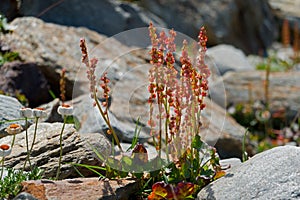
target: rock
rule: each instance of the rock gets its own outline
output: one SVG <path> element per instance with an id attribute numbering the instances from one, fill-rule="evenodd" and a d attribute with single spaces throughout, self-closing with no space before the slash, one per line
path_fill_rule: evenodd
<path id="1" fill-rule="evenodd" d="M 79 40 L 81 37 L 85 37 L 91 49 L 105 39 L 105 37 L 87 29 L 83 28 L 75 29 L 77 28 L 67 27 L 51 24 L 47 24 L 36 18 L 29 17 L 25 18 L 16 18 L 10 25 L 17 27 L 12 33 L 1 36 L 11 51 L 18 52 L 21 60 L 27 62 L 35 63 L 47 80 L 53 93 L 57 96 L 59 96 L 59 82 L 61 70 L 64 68 L 66 69 L 66 98 L 71 100 L 72 96 L 73 86 L 78 71 L 81 65 L 80 61 L 81 55 L 79 48 Z M 79 87 L 77 91 L 83 93 Z M 43 101 L 39 104 L 45 103 Z"/>
<path id="2" fill-rule="evenodd" d="M 212 60 L 216 65 L 216 66 L 220 73 L 220 75 L 224 75 L 227 71 L 252 71 L 256 68 L 254 66 L 250 65 L 245 55 L 241 50 L 229 45 L 221 44 L 223 45 L 219 45 L 209 48 L 208 49 L 207 54 Z"/>
<path id="3" fill-rule="evenodd" d="M 19 10 L 18 0 L 1 0 L 0 5 L 0 13 L 4 15 L 9 21 L 13 20 L 14 18 L 18 16 L 18 8 Z"/>
<path id="4" fill-rule="evenodd" d="M 29 103 L 28 107 L 36 107 L 43 103 L 49 102 L 52 99 L 49 93 L 50 88 L 47 80 L 40 70 L 39 68 L 42 67 L 34 63 L 28 63 L 12 62 L 10 63 L 6 63 L 1 67 L 0 72 L 0 89 L 6 93 L 10 94 L 11 96 L 15 96 L 19 93 L 25 96 Z"/>
<path id="5" fill-rule="evenodd" d="M 208 144 L 215 147 L 221 159 L 230 158 L 234 157 L 241 159 L 242 157 L 242 143 L 243 139 L 246 129 L 237 123 L 233 118 L 228 115 L 226 115 L 226 111 L 211 100 L 207 99 L 205 102 L 207 106 L 202 113 L 202 123 L 203 125 L 200 131 L 200 134 L 203 140 Z M 254 148 L 255 144 L 250 143 L 246 142 L 246 150 L 249 156 L 255 154 Z"/>
<path id="6" fill-rule="evenodd" d="M 60 93 L 59 88 L 59 81 L 62 68 L 66 68 L 66 95 L 67 101 L 83 94 L 89 93 L 88 88 L 89 88 L 88 81 L 86 77 L 86 68 L 80 63 L 81 53 L 79 47 L 79 42 L 80 38 L 84 37 L 88 45 L 88 49 L 90 53 L 90 58 L 95 57 L 99 59 L 97 70 L 97 75 L 101 75 L 105 69 L 110 70 L 109 77 L 114 84 L 125 74 L 130 71 L 136 66 L 146 64 L 145 57 L 148 58 L 148 53 L 141 53 L 132 51 L 136 48 L 125 46 L 113 38 L 108 38 L 93 31 L 83 28 L 67 27 L 44 22 L 36 18 L 30 17 L 16 18 L 11 24 L 17 28 L 12 33 L 1 36 L 10 50 L 18 52 L 21 59 L 25 62 L 31 62 L 36 64 L 47 80 L 53 93 L 58 97 Z M 129 40 L 133 40 L 137 36 L 133 35 L 129 35 Z M 148 33 L 144 33 L 146 38 L 149 44 Z M 44 102 L 39 103 L 43 104 Z"/>
<path id="7" fill-rule="evenodd" d="M 71 177 L 79 177 L 73 166 L 67 163 L 78 163 L 90 165 L 96 165 L 98 166 L 102 164 L 91 148 L 92 145 L 98 152 L 104 156 L 110 154 L 111 148 L 110 143 L 105 136 L 99 133 L 84 133 L 80 134 L 74 129 L 72 124 L 66 124 L 63 135 L 63 151 L 61 172 L 60 179 Z M 31 156 L 31 164 L 39 167 L 44 170 L 44 177 L 49 178 L 55 177 L 58 165 L 59 153 L 60 149 L 59 144 L 59 137 L 63 123 L 38 123 L 36 138 L 36 141 Z M 5 158 L 5 166 L 10 167 L 14 167 L 14 169 L 22 169 L 27 155 L 25 136 L 25 130 L 19 134 L 16 135 L 15 143 L 11 155 Z M 35 125 L 31 125 L 28 130 L 29 145 L 33 140 Z M 79 169 L 84 176 L 94 175 L 92 172 L 86 169 Z M 12 137 L 8 136 L 2 139 L 2 143 L 6 143 L 10 144 Z M 27 169 L 29 168 L 29 164 L 27 162 Z"/>
<path id="8" fill-rule="evenodd" d="M 78 178 L 74 179 L 68 179 L 60 181 L 43 180 L 33 181 L 26 181 L 22 183 L 23 188 L 22 190 L 32 195 L 36 198 L 40 200 L 52 200 L 75 199 L 83 199 L 96 200 L 100 199 L 111 200 L 118 199 L 123 200 L 128 199 L 134 195 L 139 189 L 139 182 L 132 180 L 127 180 L 123 179 L 117 180 L 98 180 L 98 178 Z"/>
<path id="9" fill-rule="evenodd" d="M 53 0 L 42 1 L 24 1 L 11 3 L 5 0 L 3 7 L 11 7 L 12 13 L 10 19 L 16 16 L 35 16 L 46 21 L 69 26 L 86 27 L 106 35 L 111 36 L 130 29 L 147 26 L 151 20 L 160 27 L 169 27 L 195 38 L 198 34 L 200 27 L 204 25 L 209 29 L 209 43 L 213 45 L 223 43 L 231 44 L 241 49 L 247 53 L 257 53 L 261 49 L 266 49 L 278 35 L 277 23 L 274 19 L 273 13 L 269 5 L 267 0 L 261 1 L 242 0 L 236 1 L 232 0 L 214 1 L 197 1 L 193 0 L 176 2 L 175 0 L 169 1 L 156 0 L 154 1 L 144 0 L 137 3 L 133 3 L 118 1 L 103 1 L 91 0 L 87 6 L 84 2 L 78 0 L 70 2 L 66 1 L 57 3 Z M 136 38 L 141 38 L 137 34 Z"/>
<path id="10" fill-rule="evenodd" d="M 271 6 L 274 10 L 273 12 L 275 16 L 279 18 L 281 26 L 282 24 L 283 19 L 287 19 L 289 21 L 291 29 L 293 29 L 295 21 L 297 24 L 298 22 L 298 28 L 300 29 L 299 25 L 300 21 L 300 15 L 298 11 L 300 6 L 300 1 L 298 0 L 269 0 L 270 7 Z"/>
<path id="11" fill-rule="evenodd" d="M 1 138 L 7 135 L 6 131 L 5 130 L 10 124 L 17 123 L 13 121 L 9 122 L 9 120 L 15 120 L 20 118 L 19 111 L 19 109 L 23 107 L 23 105 L 16 99 L 15 98 L 3 95 L 0 94 L 0 138 Z M 25 122 L 22 120 L 17 122 L 24 127 L 25 126 Z"/>
<path id="12" fill-rule="evenodd" d="M 80 127 L 79 131 L 80 133 L 93 132 L 100 132 L 107 135 L 108 127 L 102 117 L 97 107 L 93 107 L 93 101 L 89 95 L 84 95 L 73 100 L 74 108 L 74 116 L 78 119 L 80 123 Z M 131 142 L 134 136 L 135 126 L 130 126 L 130 124 L 125 123 L 117 119 L 114 114 L 108 111 L 109 118 L 112 126 L 117 134 L 120 141 Z M 144 141 L 150 137 L 147 133 L 142 132 L 139 136 L 140 141 Z M 122 117 L 124 113 L 119 113 Z"/>
<path id="13" fill-rule="evenodd" d="M 22 1 L 21 3 L 19 12 L 21 16 L 35 16 L 45 21 L 68 26 L 85 27 L 103 34 L 110 36 L 117 34 L 123 31 L 135 28 L 144 27 L 148 25 L 151 20 L 163 26 L 163 22 L 157 17 L 147 12 L 143 12 L 143 10 L 135 4 L 125 2 L 104 0 L 103 1 L 93 0 L 89 0 L 88 4 L 85 2 L 78 0 L 58 2 L 51 0 L 46 0 L 42 1 L 35 0 L 31 1 Z"/>
<path id="14" fill-rule="evenodd" d="M 218 87 L 220 87 L 224 84 L 226 93 L 227 103 L 226 107 L 231 104 L 242 103 L 247 103 L 250 101 L 260 100 L 265 101 L 264 84 L 266 73 L 263 71 L 254 71 L 250 73 L 248 72 L 229 72 L 225 74 L 223 78 L 216 82 L 212 83 L 215 89 L 212 94 L 215 98 L 214 100 L 217 102 L 224 102 L 225 100 L 223 95 L 219 95 Z M 291 71 L 289 72 L 271 72 L 270 76 L 269 91 L 269 98 L 271 105 L 272 110 L 272 103 L 275 109 L 278 103 L 282 104 L 285 108 L 287 110 L 291 112 L 298 111 L 300 103 L 298 95 L 300 92 L 300 82 L 298 77 L 300 76 L 300 72 L 296 71 Z"/>
<path id="15" fill-rule="evenodd" d="M 298 0 L 269 0 L 269 2 L 271 6 L 273 9 L 278 9 L 285 13 L 284 14 L 285 16 L 290 15 L 297 17 L 300 17 L 300 13 L 299 15 L 298 9 L 300 6 L 300 1 Z"/>
<path id="16" fill-rule="evenodd" d="M 173 0 L 169 1 L 157 0 L 152 1 L 146 0 L 141 1 L 141 6 L 159 16 L 166 22 L 169 27 L 186 34 L 194 38 L 198 35 L 199 28 L 204 25 L 208 30 L 209 44 L 213 45 L 222 43 L 231 44 L 241 49 L 247 54 L 252 53 L 257 54 L 262 49 L 266 49 L 273 41 L 278 36 L 277 25 L 270 7 L 267 0 L 230 0 L 214 1 L 202 0 L 204 1 L 188 0 L 179 1 Z"/>
<path id="17" fill-rule="evenodd" d="M 37 199 L 30 194 L 25 192 L 22 192 L 16 196 L 13 200 L 39 200 Z"/>
<path id="18" fill-rule="evenodd" d="M 300 147 L 285 146 L 283 147 L 277 147 L 256 155 L 249 160 L 239 166 L 232 169 L 223 177 L 213 182 L 201 190 L 197 197 L 198 200 L 211 199 L 219 200 L 224 199 L 256 199 L 260 200 L 269 199 L 300 199 L 300 173 L 299 169 L 300 163 Z"/>
<path id="19" fill-rule="evenodd" d="M 229 171 L 230 170 L 234 168 L 239 167 L 242 163 L 240 159 L 236 158 L 230 158 L 226 159 L 221 159 L 220 162 L 221 167 L 226 169 L 227 167 Z"/>

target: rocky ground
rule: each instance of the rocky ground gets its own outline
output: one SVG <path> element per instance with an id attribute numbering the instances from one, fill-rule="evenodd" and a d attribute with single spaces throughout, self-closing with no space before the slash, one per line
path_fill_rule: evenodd
<path id="1" fill-rule="evenodd" d="M 109 113 L 112 124 L 124 146 L 128 145 L 133 138 L 136 121 L 139 116 L 143 126 L 139 141 L 145 144 L 149 151 L 154 148 L 148 142 L 149 137 L 148 116 L 147 72 L 149 68 L 148 41 L 141 35 L 130 35 L 126 38 L 120 37 L 113 38 L 109 36 L 131 28 L 146 26 L 150 19 L 162 26 L 167 25 L 192 37 L 198 30 L 198 25 L 208 23 L 209 37 L 212 47 L 207 50 L 207 61 L 212 64 L 213 77 L 210 81 L 210 95 L 203 117 L 202 138 L 209 144 L 215 146 L 224 166 L 228 163 L 232 165 L 225 176 L 202 189 L 197 198 L 202 199 L 300 199 L 299 147 L 290 146 L 278 147 L 256 155 L 256 143 L 247 142 L 246 149 L 249 155 L 254 157 L 244 163 L 241 163 L 243 137 L 246 130 L 226 113 L 226 108 L 233 104 L 249 102 L 252 97 L 264 101 L 263 87 L 265 78 L 265 72 L 255 70 L 255 63 L 262 61 L 260 57 L 243 53 L 256 53 L 260 50 L 269 47 L 278 33 L 276 28 L 279 24 L 272 16 L 266 1 L 259 1 L 260 6 L 250 1 L 227 1 L 216 2 L 204 5 L 196 1 L 183 1 L 170 9 L 165 1 L 141 1 L 137 4 L 112 1 L 95 1 L 89 12 L 80 9 L 82 1 L 70 5 L 67 1 L 58 6 L 51 12 L 41 9 L 49 6 L 50 1 L 40 1 L 32 7 L 25 2 L 18 7 L 10 1 L 6 3 L 7 12 L 14 8 L 18 14 L 9 16 L 14 29 L 12 33 L 6 34 L 0 33 L 0 45 L 1 49 L 19 52 L 20 60 L 0 66 L 0 90 L 10 93 L 16 90 L 23 92 L 28 99 L 30 107 L 45 107 L 48 114 L 38 126 L 38 132 L 31 162 L 45 170 L 45 178 L 55 177 L 59 152 L 59 131 L 62 126 L 62 119 L 56 110 L 60 103 L 59 99 L 49 96 L 49 90 L 59 97 L 59 75 L 63 68 L 67 70 L 66 94 L 68 103 L 72 104 L 75 110 L 74 115 L 80 122 L 80 128 L 76 130 L 74 126 L 67 124 L 64 136 L 63 163 L 76 163 L 98 165 L 102 164 L 92 150 L 90 144 L 105 156 L 112 149 L 110 141 L 106 136 L 107 127 L 92 103 L 89 94 L 85 70 L 80 61 L 79 38 L 85 37 L 92 55 L 99 58 L 99 74 L 106 68 L 113 83 Z M 71 179 L 79 176 L 71 165 L 63 164 L 60 182 L 44 180 L 24 182 L 23 193 L 15 199 L 35 199 L 30 194 L 39 199 L 80 199 L 115 199 L 117 195 L 126 193 L 124 199 L 128 199 L 129 188 L 136 192 L 136 185 L 130 180 L 123 180 L 119 182 L 105 180 L 98 182 L 93 179 Z M 299 68 L 295 67 L 292 71 L 271 73 L 270 78 L 270 101 L 275 102 L 272 108 L 283 107 L 294 117 L 300 108 L 299 96 L 300 92 Z M 5 162 L 6 166 L 20 169 L 26 157 L 25 130 L 16 136 L 15 148 Z M 19 118 L 19 109 L 24 106 L 15 98 L 0 95 L 0 122 Z M 9 123 L 0 123 L 0 143 L 11 142 L 11 136 L 7 136 L 5 129 Z M 281 55 L 290 59 L 292 50 L 280 47 Z M 141 46 L 131 46 L 135 40 L 147 41 Z M 34 131 L 34 124 L 27 128 L 31 139 Z M 110 21 L 100 20 L 95 23 L 95 19 L 105 18 L 101 15 L 112 17 Z M 84 176 L 91 176 L 90 170 L 80 169 Z M 247 22 L 247 26 L 235 21 L 241 17 Z M 281 12 L 298 17 L 284 7 Z M 272 6 L 277 7 L 282 1 L 271 1 Z M 97 6 L 101 6 L 107 13 L 97 12 Z M 244 27 L 241 33 L 233 27 Z M 84 190 L 89 186 L 100 189 Z M 22 17 L 14 19 L 17 15 L 38 17 Z M 203 13 L 195 20 L 195 13 Z M 297 6 L 297 0 L 289 5 Z M 183 21 L 179 20 L 182 15 L 186 16 Z M 69 192 L 62 196 L 67 187 Z M 62 13 L 65 17 L 56 17 Z M 71 16 L 75 16 L 73 20 L 68 20 Z M 220 44 L 226 41 L 231 44 Z M 225 26 L 220 26 L 225 21 Z"/>

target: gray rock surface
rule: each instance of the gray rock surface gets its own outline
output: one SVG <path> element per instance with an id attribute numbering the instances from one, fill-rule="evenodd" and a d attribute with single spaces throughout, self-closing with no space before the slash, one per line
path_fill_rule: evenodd
<path id="1" fill-rule="evenodd" d="M 236 158 L 229 158 L 227 159 L 221 159 L 220 161 L 220 165 L 223 166 L 221 167 L 227 169 L 228 167 L 228 170 L 232 170 L 234 168 L 239 167 L 242 163 L 240 159 Z"/>
<path id="2" fill-rule="evenodd" d="M 97 71 L 97 75 L 101 75 L 106 68 L 110 71 L 108 76 L 114 83 L 120 79 L 122 75 L 131 70 L 136 66 L 147 63 L 148 53 L 141 53 L 132 51 L 136 48 L 130 48 L 124 45 L 113 38 L 108 38 L 93 31 L 83 28 L 78 28 L 62 26 L 49 23 L 45 23 L 41 20 L 31 17 L 16 18 L 11 24 L 17 28 L 10 34 L 1 35 L 5 44 L 13 51 L 17 51 L 24 62 L 31 62 L 36 64 L 49 83 L 51 89 L 58 98 L 59 94 L 59 80 L 61 71 L 64 67 L 66 70 L 66 94 L 67 100 L 88 92 L 88 81 L 86 77 L 86 69 L 81 62 L 81 54 L 79 46 L 79 41 L 83 36 L 86 40 L 90 54 L 90 58 L 95 57 L 99 59 Z M 144 33 L 149 43 L 148 33 Z M 130 38 L 136 38 L 132 34 Z"/>
<path id="3" fill-rule="evenodd" d="M 87 2 L 78 0 L 67 1 L 45 0 L 41 1 L 37 0 L 24 1 L 10 0 L 1 0 L 0 12 L 7 14 L 10 20 L 18 16 L 34 16 L 49 22 L 70 26 L 82 27 L 86 27 L 109 36 L 128 30 L 135 28 L 148 26 L 150 20 L 162 27 L 173 28 L 196 39 L 200 27 L 204 25 L 208 28 L 209 38 L 209 43 L 212 45 L 223 43 L 231 44 L 243 50 L 247 53 L 258 53 L 259 50 L 267 47 L 277 38 L 278 34 L 277 21 L 274 20 L 274 16 L 267 0 L 230 0 L 214 1 L 204 0 L 200 1 L 194 0 L 186 0 L 182 1 L 172 0 L 167 1 L 159 0 L 151 0 L 135 1 L 133 4 L 127 1 L 91 0 Z M 142 38 L 139 34 L 135 38 Z"/>
<path id="4" fill-rule="evenodd" d="M 200 1 L 196 0 L 181 1 L 173 0 L 166 1 L 160 0 L 143 0 L 141 4 L 146 9 L 161 17 L 168 25 L 169 27 L 186 34 L 194 38 L 198 35 L 199 28 L 205 24 L 208 30 L 209 44 L 218 44 L 222 43 L 231 44 L 241 49 L 248 54 L 249 53 L 258 53 L 259 50 L 268 47 L 277 36 L 278 35 L 277 24 L 267 0 L 228 0 L 216 1 L 204 0 Z"/>
<path id="5" fill-rule="evenodd" d="M 19 111 L 19 109 L 23 107 L 21 103 L 16 99 L 15 98 L 3 95 L 0 94 L 0 138 L 6 136 L 7 134 L 5 130 L 10 124 L 16 123 L 16 122 L 11 121 L 11 122 L 6 121 L 8 120 L 15 120 L 20 118 Z M 24 120 L 20 121 L 17 121 L 17 123 L 18 123 L 24 127 L 25 125 L 25 124 Z"/>
<path id="6" fill-rule="evenodd" d="M 212 101 L 208 99 L 205 102 L 207 106 L 202 113 L 202 120 L 203 126 L 201 130 L 200 134 L 203 140 L 210 145 L 215 147 L 221 159 L 236 157 L 241 159 L 242 155 L 242 143 L 243 139 L 246 129 L 236 122 L 233 118 L 226 114 L 226 110 L 225 110 Z M 255 153 L 254 149 L 255 143 L 246 143 L 246 150 L 250 156 Z"/>
<path id="7" fill-rule="evenodd" d="M 66 124 L 63 134 L 63 151 L 61 171 L 60 179 L 71 177 L 79 177 L 73 166 L 67 163 L 78 163 L 90 165 L 96 165 L 100 166 L 102 164 L 91 148 L 92 145 L 98 152 L 104 156 L 109 154 L 111 147 L 110 143 L 102 133 L 84 133 L 80 134 L 74 129 L 72 124 Z M 59 137 L 63 123 L 38 123 L 36 138 L 36 141 L 31 156 L 31 164 L 39 167 L 44 170 L 44 177 L 48 178 L 55 177 L 58 165 L 60 147 L 59 146 Z M 10 167 L 14 167 L 14 169 L 22 169 L 27 155 L 25 135 L 25 131 L 24 131 L 16 135 L 15 143 L 11 155 L 5 158 L 5 166 Z M 29 144 L 31 145 L 33 138 L 35 125 L 31 125 L 28 129 Z M 11 143 L 12 137 L 8 136 L 1 139 L 1 143 Z M 93 174 L 92 172 L 86 169 L 80 169 L 81 173 L 86 176 Z M 27 161 L 27 169 L 30 167 Z"/>
<path id="8" fill-rule="evenodd" d="M 214 88 L 216 88 L 213 95 L 216 102 L 224 102 L 224 96 L 219 94 L 218 88 L 224 84 L 226 93 L 227 103 L 226 107 L 230 104 L 242 103 L 246 103 L 250 101 L 260 100 L 265 101 L 264 83 L 266 74 L 264 71 L 254 71 L 250 73 L 248 72 L 229 72 L 225 74 L 223 78 L 216 82 L 212 83 Z M 299 98 L 300 90 L 300 78 L 299 80 L 300 72 L 298 71 L 291 71 L 289 72 L 273 72 L 270 74 L 269 97 L 270 103 L 275 105 L 277 102 L 281 102 L 282 105 L 286 105 L 287 109 L 294 111 L 298 111 L 300 108 L 300 102 Z"/>
<path id="9" fill-rule="evenodd" d="M 299 15 L 300 1 L 298 0 L 269 0 L 270 6 L 274 9 L 274 13 L 280 20 L 282 26 L 282 21 L 283 19 L 287 19 L 290 23 L 290 28 L 293 29 L 295 21 L 297 24 L 298 22 L 298 29 L 300 30 L 299 24 L 300 22 L 300 13 Z"/>
<path id="10" fill-rule="evenodd" d="M 250 64 L 242 50 L 236 48 L 230 45 L 221 44 L 210 48 L 208 48 L 207 54 L 212 60 L 215 64 L 221 75 L 223 75 L 228 71 L 252 71 L 256 68 Z"/>
<path id="11" fill-rule="evenodd" d="M 29 1 L 22 1 L 19 12 L 21 16 L 35 16 L 40 18 L 45 21 L 68 26 L 82 27 L 86 27 L 90 29 L 106 35 L 111 36 L 130 29 L 148 26 L 149 22 L 152 21 L 163 26 L 164 24 L 159 18 L 149 12 L 145 12 L 135 4 L 119 1 L 101 0 L 103 1 L 95 0 L 90 0 L 86 2 L 85 1 L 77 0 L 57 2 L 56 0 L 45 0 L 43 1 L 35 0 Z"/>
<path id="12" fill-rule="evenodd" d="M 78 119 L 80 123 L 80 127 L 79 131 L 80 133 L 93 132 L 100 132 L 107 135 L 108 126 L 103 119 L 97 107 L 93 107 L 93 101 L 89 95 L 84 95 L 73 100 L 74 108 L 74 116 Z M 130 126 L 130 124 L 125 123 L 117 119 L 115 115 L 109 111 L 108 112 L 109 118 L 112 126 L 118 136 L 119 140 L 131 143 L 134 136 L 135 126 Z M 142 132 L 139 136 L 140 141 L 144 141 L 150 137 L 147 133 Z"/>
<path id="13" fill-rule="evenodd" d="M 198 200 L 204 200 L 208 199 L 219 200 L 228 200 L 226 199 L 237 200 L 242 199 L 246 200 L 255 199 L 259 200 L 272 199 L 300 199 L 300 147 L 284 146 L 282 147 L 277 147 L 256 155 L 246 162 L 228 171 L 225 176 L 210 184 L 201 190 L 197 197 Z"/>

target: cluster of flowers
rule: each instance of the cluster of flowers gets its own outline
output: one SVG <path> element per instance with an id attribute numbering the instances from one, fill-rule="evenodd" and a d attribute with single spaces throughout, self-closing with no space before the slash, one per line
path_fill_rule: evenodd
<path id="1" fill-rule="evenodd" d="M 152 48 L 150 52 L 152 68 L 149 71 L 149 85 L 148 90 L 150 94 L 148 101 L 150 105 L 150 118 L 148 123 L 151 128 L 151 135 L 157 139 L 159 143 L 155 142 L 157 149 L 162 149 L 162 135 L 165 134 L 165 146 L 168 146 L 176 137 L 180 137 L 180 145 L 182 149 L 190 143 L 190 139 L 199 133 L 201 124 L 200 121 L 200 113 L 205 107 L 204 99 L 208 93 L 208 78 L 210 75 L 210 71 L 204 60 L 207 38 L 205 29 L 201 28 L 198 38 L 199 52 L 195 66 L 188 54 L 188 42 L 184 39 L 180 60 L 181 64 L 180 79 L 177 78 L 178 73 L 174 66 L 175 62 L 174 54 L 176 51 L 176 46 L 174 42 L 176 35 L 175 30 L 170 30 L 168 36 L 164 31 L 160 32 L 159 37 L 156 33 L 156 28 L 150 23 L 149 32 L 152 44 Z M 154 106 L 156 102 L 158 114 L 154 116 Z"/>

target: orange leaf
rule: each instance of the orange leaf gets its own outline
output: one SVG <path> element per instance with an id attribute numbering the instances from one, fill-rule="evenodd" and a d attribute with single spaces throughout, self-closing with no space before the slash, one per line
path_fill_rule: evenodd
<path id="1" fill-rule="evenodd" d="M 168 192 L 166 188 L 166 184 L 163 182 L 158 182 L 152 185 L 152 191 L 150 195 L 148 196 L 148 200 L 159 200 L 164 199 L 168 196 Z"/>
<path id="2" fill-rule="evenodd" d="M 222 170 L 221 171 L 217 171 L 214 177 L 214 181 L 215 180 L 224 176 L 225 176 L 226 172 Z"/>
<path id="3" fill-rule="evenodd" d="M 176 195 L 177 199 L 184 199 L 184 198 L 189 196 L 193 194 L 195 186 L 193 183 L 187 182 L 180 182 L 177 184 L 177 188 L 176 192 L 177 191 Z"/>

